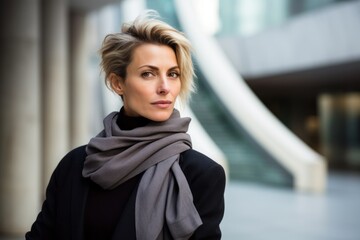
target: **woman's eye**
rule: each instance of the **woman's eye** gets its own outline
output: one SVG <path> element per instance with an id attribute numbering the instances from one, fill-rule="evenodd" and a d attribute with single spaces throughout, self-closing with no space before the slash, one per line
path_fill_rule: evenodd
<path id="1" fill-rule="evenodd" d="M 180 74 L 177 72 L 170 72 L 169 75 L 169 77 L 174 78 L 178 78 Z"/>
<path id="2" fill-rule="evenodd" d="M 155 75 L 151 72 L 143 72 L 141 75 L 142 77 L 147 78 L 154 76 Z"/>

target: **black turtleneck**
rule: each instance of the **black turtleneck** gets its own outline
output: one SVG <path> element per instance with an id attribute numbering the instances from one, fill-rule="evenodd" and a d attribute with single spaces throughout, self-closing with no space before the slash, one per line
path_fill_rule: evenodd
<path id="1" fill-rule="evenodd" d="M 147 125 L 150 121 L 149 119 L 142 117 L 131 117 L 126 115 L 124 109 L 125 108 L 121 108 L 118 119 L 117 118 L 117 123 L 121 130 L 131 130 L 135 128 L 140 127 Z"/>
<path id="2" fill-rule="evenodd" d="M 90 185 L 85 208 L 84 219 L 84 240 L 96 240 L 100 239 L 105 240 L 109 239 L 110 240 L 115 229 L 116 225 L 120 218 L 133 191 L 136 190 L 142 175 L 141 173 L 123 183 L 119 186 L 111 190 L 105 190 L 95 183 L 91 181 Z M 131 130 L 138 127 L 144 126 L 151 120 L 141 117 L 132 117 L 126 116 L 123 107 L 120 111 L 117 121 L 118 126 L 123 130 Z"/>

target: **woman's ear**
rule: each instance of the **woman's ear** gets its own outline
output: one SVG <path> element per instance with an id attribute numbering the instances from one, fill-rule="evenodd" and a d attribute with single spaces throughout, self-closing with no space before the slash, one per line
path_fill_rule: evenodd
<path id="1" fill-rule="evenodd" d="M 109 76 L 110 85 L 113 91 L 117 93 L 119 95 L 123 95 L 123 91 L 124 91 L 121 80 L 121 77 L 120 77 L 114 73 L 111 73 Z"/>

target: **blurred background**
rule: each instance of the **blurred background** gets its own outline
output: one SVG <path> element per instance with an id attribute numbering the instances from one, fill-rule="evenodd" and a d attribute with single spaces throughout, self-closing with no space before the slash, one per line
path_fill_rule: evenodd
<path id="1" fill-rule="evenodd" d="M 105 87 L 103 76 L 100 72 L 98 50 L 107 33 L 119 32 L 122 23 L 132 20 L 145 9 L 155 9 L 164 21 L 184 32 L 193 44 L 197 91 L 182 114 L 192 116 L 195 127 L 191 131 L 195 147 L 223 165 L 227 172 L 228 182 L 225 195 L 226 209 L 222 226 L 224 239 L 320 239 L 360 240 L 360 18 L 360 1 L 356 0 L 90 0 L 0 0 L 1 45 L 0 82 L 1 111 L 0 134 L 0 239 L 21 239 L 35 219 L 44 198 L 44 192 L 52 172 L 62 157 L 72 148 L 85 144 L 102 129 L 102 120 L 109 112 L 119 110 L 122 102 Z"/>

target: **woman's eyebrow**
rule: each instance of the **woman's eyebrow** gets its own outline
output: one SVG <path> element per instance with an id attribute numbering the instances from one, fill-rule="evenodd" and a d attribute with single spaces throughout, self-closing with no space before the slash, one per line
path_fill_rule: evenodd
<path id="1" fill-rule="evenodd" d="M 155 66 L 151 65 L 143 65 L 139 67 L 138 68 L 138 69 L 145 68 L 150 68 L 154 70 L 158 70 L 159 68 Z"/>
<path id="2" fill-rule="evenodd" d="M 174 67 L 169 68 L 169 70 L 177 70 L 181 69 L 177 66 L 172 66 Z"/>
<path id="3" fill-rule="evenodd" d="M 160 69 L 156 66 L 150 65 L 143 65 L 137 68 L 139 69 L 148 67 L 146 68 L 149 68 L 154 70 L 158 70 Z M 170 67 L 169 70 L 179 69 L 180 68 L 176 65 L 177 66 Z"/>

